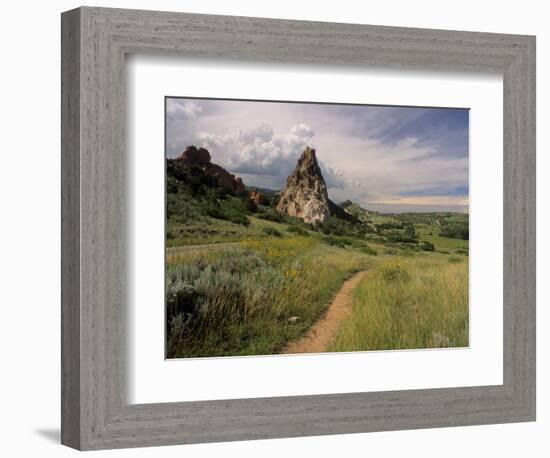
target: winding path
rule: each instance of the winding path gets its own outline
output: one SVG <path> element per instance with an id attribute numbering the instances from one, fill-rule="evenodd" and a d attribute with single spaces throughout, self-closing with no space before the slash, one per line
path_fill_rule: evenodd
<path id="1" fill-rule="evenodd" d="M 324 352 L 335 337 L 338 330 L 343 320 L 351 314 L 352 308 L 352 295 L 353 291 L 358 284 L 366 275 L 368 271 L 362 271 L 355 274 L 343 284 L 340 290 L 336 295 L 324 315 L 311 326 L 304 336 L 290 343 L 280 352 L 284 354 L 301 353 L 313 353 Z"/>

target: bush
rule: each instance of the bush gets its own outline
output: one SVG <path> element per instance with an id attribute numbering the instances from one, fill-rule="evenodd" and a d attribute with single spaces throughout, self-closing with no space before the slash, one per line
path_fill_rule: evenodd
<path id="1" fill-rule="evenodd" d="M 452 264 L 454 264 L 462 262 L 463 260 L 462 258 L 454 257 L 452 256 L 448 258 L 448 262 Z"/>
<path id="2" fill-rule="evenodd" d="M 274 228 L 270 227 L 265 227 L 261 230 L 266 234 L 270 236 L 279 237 L 283 236 L 282 235 L 281 232 Z"/>
<path id="3" fill-rule="evenodd" d="M 402 267 L 398 264 L 391 264 L 384 266 L 381 270 L 381 275 L 384 280 L 388 282 L 407 281 L 410 277 L 409 273 Z"/>
<path id="4" fill-rule="evenodd" d="M 420 249 L 424 250 L 422 251 L 427 251 L 431 252 L 435 251 L 435 247 L 434 244 L 428 241 L 422 241 L 420 244 Z"/>
<path id="5" fill-rule="evenodd" d="M 469 238 L 469 224 L 465 222 L 444 222 L 441 228 L 440 235 L 444 237 L 457 239 L 468 240 Z"/>
<path id="6" fill-rule="evenodd" d="M 212 218 L 219 219 L 228 220 L 227 216 L 220 207 L 213 204 L 210 205 L 205 207 L 205 211 L 206 215 Z"/>
<path id="7" fill-rule="evenodd" d="M 354 242 L 350 239 L 345 237 L 338 237 L 330 236 L 331 235 L 322 237 L 322 241 L 327 244 L 331 246 L 335 246 L 340 248 L 344 248 L 347 246 L 351 246 Z"/>
<path id="8" fill-rule="evenodd" d="M 363 253 L 374 256 L 377 256 L 377 251 L 365 244 L 359 248 Z"/>
<path id="9" fill-rule="evenodd" d="M 353 203 L 351 200 L 345 200 L 339 204 L 340 207 L 345 209 L 346 208 L 354 204 Z"/>
<path id="10" fill-rule="evenodd" d="M 364 236 L 366 231 L 366 227 L 361 224 L 353 224 L 349 222 L 339 218 L 335 216 L 331 216 L 328 220 L 318 225 L 319 230 L 323 233 L 328 235 L 345 236 Z"/>
<path id="11" fill-rule="evenodd" d="M 252 213 L 256 213 L 258 211 L 258 207 L 256 203 L 254 201 L 247 197 L 245 200 L 246 207 L 248 211 Z"/>
<path id="12" fill-rule="evenodd" d="M 403 227 L 404 227 L 402 223 L 392 222 L 386 222 L 388 223 L 375 224 L 375 226 L 378 232 L 382 232 L 386 230 L 397 229 L 403 229 Z"/>
<path id="13" fill-rule="evenodd" d="M 287 226 L 286 230 L 291 233 L 302 236 L 308 236 L 310 235 L 308 231 L 302 227 L 297 225 L 291 225 Z"/>
<path id="14" fill-rule="evenodd" d="M 262 211 L 257 213 L 257 217 L 268 221 L 276 222 L 281 223 L 283 222 L 283 218 L 281 214 L 271 209 L 267 211 L 263 210 Z"/>
<path id="15" fill-rule="evenodd" d="M 228 215 L 228 220 L 233 223 L 235 224 L 239 224 L 244 226 L 248 226 L 250 225 L 250 221 L 248 217 L 244 215 L 235 213 L 233 214 Z"/>

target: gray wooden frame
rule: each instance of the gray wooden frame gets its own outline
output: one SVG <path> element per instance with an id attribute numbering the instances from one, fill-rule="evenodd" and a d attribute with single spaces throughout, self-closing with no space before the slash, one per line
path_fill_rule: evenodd
<path id="1" fill-rule="evenodd" d="M 347 433 L 524 421 L 535 420 L 535 37 L 526 36 L 266 19 L 83 7 L 62 13 L 62 443 L 81 450 Z M 504 82 L 504 385 L 454 388 L 136 405 L 127 404 L 125 393 L 126 222 L 125 213 L 125 54 L 148 53 L 294 63 L 330 64 L 354 66 L 368 65 L 456 71 L 461 70 L 502 73 Z"/>

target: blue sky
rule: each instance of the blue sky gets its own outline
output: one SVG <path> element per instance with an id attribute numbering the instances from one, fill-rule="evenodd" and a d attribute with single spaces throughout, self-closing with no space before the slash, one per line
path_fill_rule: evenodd
<path id="1" fill-rule="evenodd" d="M 212 160 L 242 178 L 246 185 L 278 189 L 282 189 L 298 158 L 306 146 L 314 147 L 328 188 L 329 197 L 336 202 L 350 199 L 369 209 L 388 212 L 417 211 L 468 211 L 468 167 L 469 111 L 464 109 L 429 108 L 238 101 L 178 98 L 166 98 L 166 153 L 168 157 L 176 157 L 189 145 L 203 146 L 211 152 Z"/>

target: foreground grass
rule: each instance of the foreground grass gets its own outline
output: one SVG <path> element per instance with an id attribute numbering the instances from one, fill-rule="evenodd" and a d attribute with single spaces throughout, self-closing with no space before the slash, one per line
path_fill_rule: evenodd
<path id="1" fill-rule="evenodd" d="M 468 263 L 466 257 L 452 257 L 435 254 L 428 254 L 412 258 L 393 257 L 382 262 L 370 272 L 354 291 L 352 316 L 343 323 L 330 351 L 354 351 L 458 347 L 468 346 Z"/>
<path id="2" fill-rule="evenodd" d="M 212 250 L 190 251 L 173 259 L 167 270 L 167 306 L 168 328 L 167 354 L 168 358 L 243 355 L 261 355 L 277 353 L 286 343 L 302 334 L 328 306 L 333 295 L 350 274 L 374 264 L 374 256 L 355 249 L 330 246 L 313 237 L 292 236 L 283 238 L 245 239 L 235 246 Z"/>

